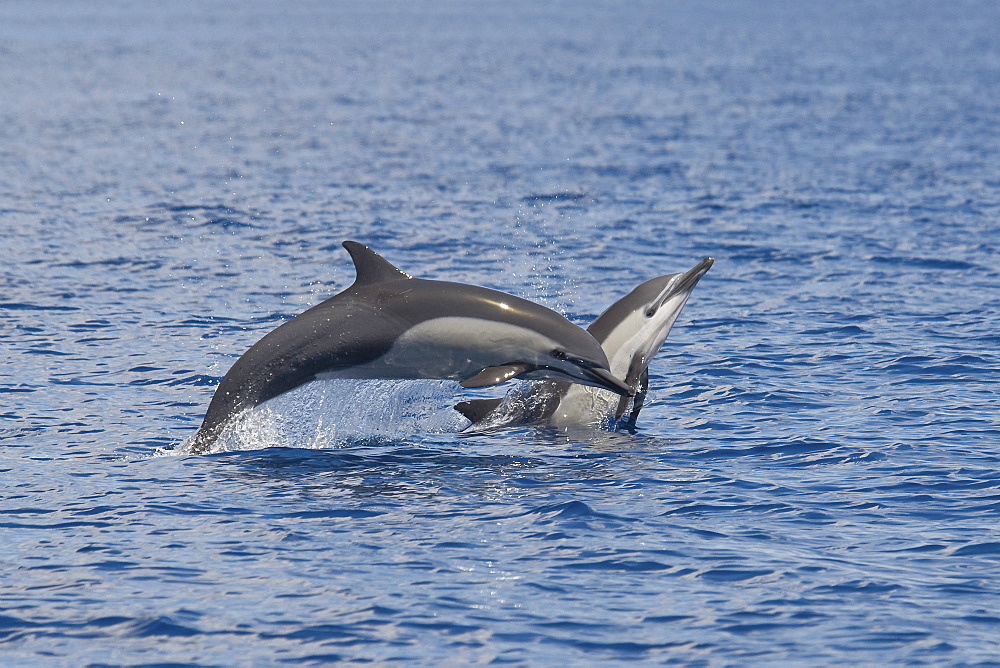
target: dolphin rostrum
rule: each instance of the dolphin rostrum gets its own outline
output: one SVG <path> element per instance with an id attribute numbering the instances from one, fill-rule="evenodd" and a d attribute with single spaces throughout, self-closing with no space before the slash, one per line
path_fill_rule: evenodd
<path id="1" fill-rule="evenodd" d="M 571 385 L 561 381 L 548 381 L 537 383 L 527 389 L 513 392 L 505 399 L 485 399 L 462 402 L 454 407 L 471 421 L 475 429 L 490 428 L 520 424 L 547 424 L 557 426 L 580 424 L 595 424 L 614 416 L 614 425 L 632 431 L 648 389 L 648 365 L 666 339 L 673 325 L 698 282 L 714 263 L 714 258 L 706 258 L 685 273 L 664 275 L 644 282 L 610 307 L 589 326 L 588 330 L 602 346 L 610 362 L 609 370 L 635 391 L 630 413 L 625 420 L 620 420 L 629 406 L 629 396 L 615 396 L 603 390 Z"/>
<path id="2" fill-rule="evenodd" d="M 362 244 L 348 240 L 343 243 L 354 261 L 357 277 L 351 287 L 298 315 L 267 334 L 237 360 L 219 384 L 189 450 L 194 453 L 206 453 L 228 424 L 247 410 L 314 379 L 342 378 L 453 379 L 470 388 L 491 386 L 515 378 L 563 380 L 597 386 L 621 395 L 632 395 L 630 387 L 609 372 L 607 356 L 593 336 L 550 309 L 511 295 L 478 286 L 412 278 Z"/>

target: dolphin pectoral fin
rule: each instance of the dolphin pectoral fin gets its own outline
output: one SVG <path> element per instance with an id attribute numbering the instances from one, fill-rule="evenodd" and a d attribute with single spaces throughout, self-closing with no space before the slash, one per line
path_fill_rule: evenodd
<path id="1" fill-rule="evenodd" d="M 641 410 L 648 392 L 649 380 L 648 368 L 646 368 L 641 375 L 636 394 L 634 398 L 631 411 L 626 419 L 619 423 L 619 428 L 624 429 L 631 433 L 635 433 L 636 429 L 636 423 L 638 415 Z M 620 416 L 620 412 L 616 419 Z"/>
<path id="2" fill-rule="evenodd" d="M 453 408 L 475 424 L 481 421 L 502 403 L 502 398 L 496 398 L 494 399 L 485 399 L 465 401 L 456 404 Z"/>
<path id="3" fill-rule="evenodd" d="M 625 383 L 633 390 L 631 395 L 621 397 L 615 415 L 615 421 L 619 420 L 628 407 L 630 398 L 634 397 L 633 405 L 641 407 L 648 385 L 648 367 L 643 357 L 638 356 L 633 359 L 625 378 Z M 635 411 L 637 416 L 638 410 Z"/>
<path id="4" fill-rule="evenodd" d="M 490 367 L 485 368 L 480 372 L 460 382 L 460 385 L 465 388 L 475 388 L 492 386 L 502 383 L 511 379 L 536 367 L 524 363 L 518 362 L 508 364 Z"/>

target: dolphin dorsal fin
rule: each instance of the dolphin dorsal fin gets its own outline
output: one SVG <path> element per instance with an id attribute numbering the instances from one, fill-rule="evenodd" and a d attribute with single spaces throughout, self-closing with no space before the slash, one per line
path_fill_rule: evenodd
<path id="1" fill-rule="evenodd" d="M 360 285 L 405 279 L 411 279 L 411 276 L 403 272 L 366 246 L 357 242 L 348 240 L 343 242 L 343 246 L 350 253 L 356 269 L 356 285 Z"/>

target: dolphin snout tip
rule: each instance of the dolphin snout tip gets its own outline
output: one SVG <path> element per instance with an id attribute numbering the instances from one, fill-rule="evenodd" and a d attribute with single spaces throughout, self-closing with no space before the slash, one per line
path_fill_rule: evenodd
<path id="1" fill-rule="evenodd" d="M 602 368 L 593 368 L 588 370 L 596 385 L 620 395 L 630 397 L 635 395 L 635 389 L 612 374 L 609 370 Z"/>

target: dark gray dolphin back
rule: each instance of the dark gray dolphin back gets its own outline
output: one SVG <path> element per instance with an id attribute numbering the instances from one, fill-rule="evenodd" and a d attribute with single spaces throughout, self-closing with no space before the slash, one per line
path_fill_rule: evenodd
<path id="1" fill-rule="evenodd" d="M 391 331 L 396 335 L 419 323 L 439 317 L 456 316 L 504 323 L 536 332 L 563 346 L 568 351 L 606 367 L 607 359 L 603 349 L 591 335 L 552 310 L 528 300 L 487 288 L 467 284 L 412 278 L 367 247 L 351 240 L 343 243 L 355 261 L 357 280 L 346 293 L 364 300 L 386 324 L 392 324 Z M 341 295 L 337 295 L 312 309 L 322 309 Z"/>

